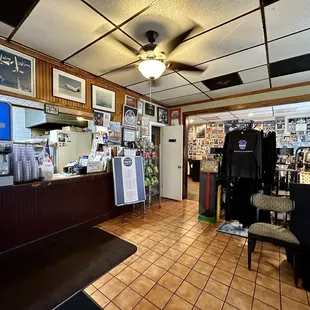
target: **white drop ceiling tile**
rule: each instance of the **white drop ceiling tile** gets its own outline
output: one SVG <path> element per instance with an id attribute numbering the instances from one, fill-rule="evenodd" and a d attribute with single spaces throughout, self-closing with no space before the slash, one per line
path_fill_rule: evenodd
<path id="1" fill-rule="evenodd" d="M 2 22 L 0 22 L 0 36 L 6 37 L 6 38 L 10 35 L 14 28 Z"/>
<path id="2" fill-rule="evenodd" d="M 146 79 L 139 71 L 135 66 L 136 65 L 130 65 L 130 69 L 126 68 L 125 70 L 121 69 L 106 74 L 102 76 L 103 78 L 113 82 L 120 85 L 125 86 L 146 81 Z"/>
<path id="3" fill-rule="evenodd" d="M 172 74 L 165 75 L 160 77 L 161 78 L 156 79 L 156 84 L 152 86 L 152 95 L 155 99 L 156 92 L 162 91 L 166 89 L 172 88 L 184 85 L 189 84 L 185 79 L 176 73 L 172 73 Z M 136 85 L 130 86 L 128 88 L 134 91 L 138 92 L 142 94 L 149 94 L 150 92 L 150 81 L 147 80 L 146 82 L 140 83 Z"/>
<path id="4" fill-rule="evenodd" d="M 279 110 L 288 109 L 302 107 L 306 107 L 310 106 L 310 102 L 301 102 L 299 103 L 287 104 L 281 105 L 277 105 L 272 108 L 276 111 L 277 110 Z"/>
<path id="5" fill-rule="evenodd" d="M 107 73 L 120 67 L 131 63 L 137 60 L 136 56 L 128 52 L 126 48 L 124 47 L 114 39 L 112 35 L 108 35 L 110 36 L 105 37 L 73 57 L 68 60 L 68 63 L 87 71 L 92 73 L 96 75 L 101 75 Z M 118 30 L 112 33 L 119 39 L 136 49 L 140 48 L 135 42 L 130 39 Z"/>
<path id="6" fill-rule="evenodd" d="M 206 69 L 203 73 L 199 75 L 184 71 L 180 71 L 180 74 L 186 78 L 193 83 L 224 75 L 227 74 L 244 70 L 258 66 L 264 65 L 267 63 L 266 58 L 265 46 L 260 46 L 245 51 L 216 60 L 207 63 L 202 65 L 198 66 L 199 68 Z"/>
<path id="7" fill-rule="evenodd" d="M 44 53 L 59 59 L 63 60 L 113 28 L 113 26 L 101 17 L 81 1 L 69 0 L 41 0 L 36 6 L 29 16 L 14 36 L 13 40 Z"/>
<path id="8" fill-rule="evenodd" d="M 102 14 L 114 23 L 118 25 L 122 23 L 137 13 L 145 8 L 155 0 L 138 0 L 140 1 L 132 0 L 126 0 L 126 4 L 123 0 L 85 0 L 95 8 Z"/>
<path id="9" fill-rule="evenodd" d="M 199 94 L 195 94 L 181 97 L 175 98 L 168 100 L 162 101 L 163 103 L 168 105 L 171 106 L 188 103 L 190 103 L 203 100 L 207 101 L 210 100 L 207 96 L 201 93 L 197 93 Z"/>
<path id="10" fill-rule="evenodd" d="M 144 35 L 147 30 L 156 30 L 160 35 L 158 42 L 164 44 L 181 33 L 190 28 L 193 24 L 193 22 L 201 26 L 202 30 L 209 29 L 252 10 L 259 7 L 259 0 L 243 0 L 241 5 L 239 0 L 207 0 L 195 0 L 194 2 L 187 0 L 180 0 L 176 1 L 166 0 L 161 0 L 157 2 L 150 8 L 123 27 L 123 29 L 144 45 L 146 42 Z"/>
<path id="11" fill-rule="evenodd" d="M 260 81 L 244 84 L 226 88 L 213 91 L 206 93 L 212 98 L 216 98 L 223 97 L 231 95 L 240 94 L 253 91 L 265 89 L 269 88 L 269 81 L 267 80 L 264 80 Z"/>
<path id="12" fill-rule="evenodd" d="M 209 92 L 211 90 L 209 88 L 202 83 L 200 82 L 193 84 L 201 90 L 201 91 L 205 92 Z"/>
<path id="13" fill-rule="evenodd" d="M 271 79 L 272 83 L 273 88 L 274 87 L 287 85 L 310 81 L 310 71 L 306 71 L 298 73 L 282 76 L 274 78 Z"/>
<path id="14" fill-rule="evenodd" d="M 302 55 L 310 53 L 310 30 L 296 34 L 268 43 L 269 49 L 270 61 L 273 62 Z"/>
<path id="15" fill-rule="evenodd" d="M 172 89 L 166 90 L 152 94 L 152 97 L 157 100 L 160 101 L 166 100 L 178 97 L 190 95 L 198 93 L 200 93 L 200 91 L 195 87 L 191 85 L 187 85 L 185 86 L 177 87 Z"/>
<path id="16" fill-rule="evenodd" d="M 268 40 L 272 40 L 279 37 L 310 27 L 310 6 L 308 0 L 282 0 L 270 5 L 265 8 L 265 12 L 267 29 Z"/>
<path id="17" fill-rule="evenodd" d="M 243 82 L 246 83 L 252 82 L 264 79 L 266 79 L 269 77 L 268 72 L 267 66 L 260 66 L 262 67 L 258 67 L 240 72 L 239 73 L 240 76 Z"/>

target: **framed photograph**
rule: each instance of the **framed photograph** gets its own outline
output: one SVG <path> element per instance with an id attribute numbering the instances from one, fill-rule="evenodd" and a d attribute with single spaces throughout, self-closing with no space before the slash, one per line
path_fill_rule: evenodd
<path id="1" fill-rule="evenodd" d="M 0 46 L 0 89 L 7 91 L 16 93 L 28 96 L 35 97 L 36 93 L 35 88 L 35 59 L 22 53 L 16 51 L 12 49 L 2 46 Z"/>
<path id="2" fill-rule="evenodd" d="M 125 104 L 132 107 L 136 108 L 137 106 L 136 107 L 136 102 L 137 100 L 133 97 L 126 95 L 125 96 Z"/>
<path id="3" fill-rule="evenodd" d="M 137 109 L 126 105 L 124 105 L 123 108 L 123 126 L 132 127 L 136 127 L 137 125 Z"/>
<path id="4" fill-rule="evenodd" d="M 138 115 L 143 115 L 143 102 L 140 100 L 138 100 L 137 103 Z"/>
<path id="5" fill-rule="evenodd" d="M 123 126 L 123 141 L 131 142 L 137 140 L 135 139 L 136 135 L 136 130 L 134 129 L 124 128 Z"/>
<path id="6" fill-rule="evenodd" d="M 170 125 L 174 126 L 177 125 L 181 125 L 182 120 L 181 119 L 181 108 L 174 108 L 176 109 L 171 109 L 169 115 L 170 113 Z"/>
<path id="7" fill-rule="evenodd" d="M 114 113 L 115 111 L 115 92 L 93 85 L 92 86 L 92 108 L 95 109 L 109 112 Z"/>
<path id="8" fill-rule="evenodd" d="M 168 124 L 168 110 L 164 108 L 158 107 L 157 110 L 157 122 L 160 123 L 164 124 Z"/>
<path id="9" fill-rule="evenodd" d="M 94 125 L 97 126 L 103 126 L 104 117 L 104 113 L 103 112 L 95 111 L 94 112 Z"/>
<path id="10" fill-rule="evenodd" d="M 86 81 L 83 79 L 57 69 L 53 68 L 53 96 L 62 98 L 78 102 L 84 104 L 86 103 Z"/>
<path id="11" fill-rule="evenodd" d="M 152 103 L 145 102 L 145 105 L 144 114 L 150 116 L 155 117 L 155 105 L 151 104 Z"/>

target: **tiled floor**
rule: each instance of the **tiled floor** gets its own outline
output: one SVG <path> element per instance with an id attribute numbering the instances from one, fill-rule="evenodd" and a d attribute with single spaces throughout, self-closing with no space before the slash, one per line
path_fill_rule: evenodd
<path id="1" fill-rule="evenodd" d="M 188 200 L 181 202 L 163 201 L 162 208 L 152 207 L 144 219 L 129 220 L 123 223 L 121 218 L 113 219 L 98 226 L 113 234 L 137 245 L 137 252 L 115 268 L 88 287 L 85 291 L 105 310 L 120 309 L 124 310 L 185 309 L 231 310 L 235 309 L 246 310 L 250 309 L 257 310 L 281 309 L 286 310 L 303 310 L 310 309 L 309 304 L 310 294 L 300 288 L 295 288 L 292 273 L 291 267 L 286 261 L 283 249 L 266 243 L 262 244 L 257 244 L 252 263 L 253 271 L 247 270 L 247 248 L 246 239 L 215 232 L 217 225 L 197 221 L 197 202 Z"/>
<path id="2" fill-rule="evenodd" d="M 199 182 L 195 182 L 190 178 L 188 178 L 188 199 L 191 200 L 198 201 L 199 199 Z"/>

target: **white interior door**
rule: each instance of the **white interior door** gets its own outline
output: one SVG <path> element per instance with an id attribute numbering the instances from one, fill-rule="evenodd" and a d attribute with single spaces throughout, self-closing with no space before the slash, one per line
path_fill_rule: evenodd
<path id="1" fill-rule="evenodd" d="M 175 200 L 182 200 L 182 177 L 183 155 L 183 126 L 182 125 L 178 126 L 169 126 L 161 128 L 161 171 L 162 193 L 162 197 L 163 197 Z"/>

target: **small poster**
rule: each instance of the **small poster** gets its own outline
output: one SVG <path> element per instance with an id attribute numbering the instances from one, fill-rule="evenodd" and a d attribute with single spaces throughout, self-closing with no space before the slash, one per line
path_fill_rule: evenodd
<path id="1" fill-rule="evenodd" d="M 140 99 L 139 101 L 138 99 L 137 104 L 138 115 L 143 115 L 143 103 Z"/>
<path id="2" fill-rule="evenodd" d="M 206 126 L 204 125 L 200 126 L 197 126 L 196 129 L 196 138 L 203 138 L 203 139 L 205 138 L 206 130 Z"/>
<path id="3" fill-rule="evenodd" d="M 103 115 L 103 126 L 105 127 L 110 128 L 111 116 L 111 114 L 109 113 L 104 112 Z"/>
<path id="4" fill-rule="evenodd" d="M 70 133 L 60 132 L 59 131 L 58 138 L 58 146 L 61 147 L 66 147 L 70 145 L 71 143 L 71 135 Z"/>
<path id="5" fill-rule="evenodd" d="M 290 119 L 288 120 L 288 124 L 287 131 L 290 132 L 295 132 L 296 130 L 296 119 Z"/>
<path id="6" fill-rule="evenodd" d="M 124 105 L 123 108 L 123 125 L 125 126 L 132 127 L 136 127 L 137 125 L 137 109 L 126 105 Z"/>
<path id="7" fill-rule="evenodd" d="M 148 117 L 142 117 L 141 133 L 142 137 L 146 137 L 146 136 L 148 137 L 149 136 L 150 120 Z"/>
<path id="8" fill-rule="evenodd" d="M 97 126 L 103 126 L 104 114 L 104 112 L 94 111 L 94 125 Z"/>
<path id="9" fill-rule="evenodd" d="M 136 108 L 136 99 L 133 97 L 126 95 L 125 96 L 125 104 L 132 107 Z"/>
<path id="10" fill-rule="evenodd" d="M 296 125 L 296 131 L 306 131 L 307 129 L 307 122 L 306 118 L 297 118 Z"/>
<path id="11" fill-rule="evenodd" d="M 120 122 L 112 122 L 111 120 L 110 124 L 109 139 L 109 144 L 120 145 L 121 143 L 121 129 Z"/>
<path id="12" fill-rule="evenodd" d="M 301 142 L 306 142 L 306 136 L 304 135 L 299 135 L 298 138 L 298 142 L 303 143 Z"/>
<path id="13" fill-rule="evenodd" d="M 284 136 L 283 138 L 283 142 L 290 142 L 291 141 L 291 137 L 289 136 Z"/>

